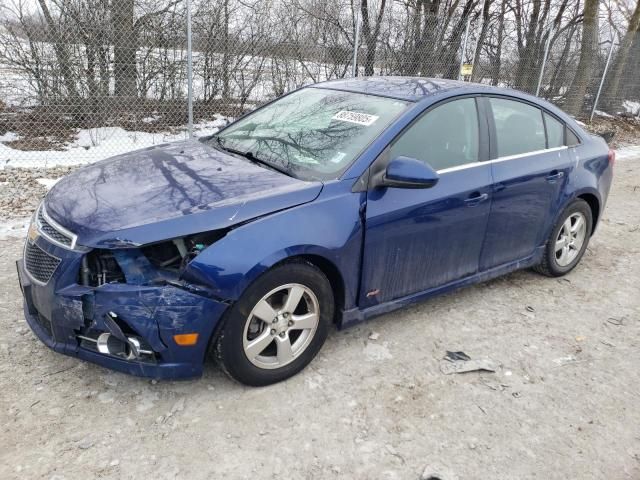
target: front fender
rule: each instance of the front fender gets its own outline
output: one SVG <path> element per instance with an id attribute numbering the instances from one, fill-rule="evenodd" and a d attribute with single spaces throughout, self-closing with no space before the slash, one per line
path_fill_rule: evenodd
<path id="1" fill-rule="evenodd" d="M 354 307 L 359 284 L 361 253 L 363 233 L 360 217 L 360 206 L 365 201 L 364 194 L 351 192 L 352 181 L 337 181 L 326 184 L 321 195 L 315 201 L 261 218 L 233 229 L 223 238 L 208 247 L 191 262 L 185 271 L 184 279 L 209 286 L 215 295 L 226 301 L 235 301 L 258 276 L 276 264 L 288 258 L 304 255 L 318 256 L 331 263 L 341 275 L 345 291 L 344 308 Z"/>

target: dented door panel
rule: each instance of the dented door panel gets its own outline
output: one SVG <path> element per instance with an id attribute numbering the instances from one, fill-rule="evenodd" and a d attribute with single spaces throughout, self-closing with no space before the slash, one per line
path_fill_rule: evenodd
<path id="1" fill-rule="evenodd" d="M 477 272 L 480 253 L 484 238 L 491 203 L 490 198 L 491 173 L 490 165 L 480 163 L 465 169 L 443 173 L 438 183 L 432 188 L 419 190 L 390 188 L 372 190 L 368 194 L 366 214 L 366 231 L 364 247 L 363 282 L 360 298 L 361 306 L 366 307 L 445 284 Z M 486 200 L 471 205 L 468 200 L 478 196 L 486 196 Z"/>

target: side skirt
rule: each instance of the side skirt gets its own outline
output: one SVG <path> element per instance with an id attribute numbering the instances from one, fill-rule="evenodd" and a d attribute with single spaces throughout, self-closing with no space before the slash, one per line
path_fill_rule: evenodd
<path id="1" fill-rule="evenodd" d="M 541 260 L 544 253 L 544 246 L 537 248 L 534 254 L 526 258 L 490 269 L 438 287 L 433 288 L 363 309 L 355 308 L 343 311 L 341 320 L 338 324 L 339 329 L 347 328 L 379 315 L 391 312 L 404 307 L 463 287 L 482 282 L 501 276 L 514 271 L 531 267 L 538 264 Z"/>

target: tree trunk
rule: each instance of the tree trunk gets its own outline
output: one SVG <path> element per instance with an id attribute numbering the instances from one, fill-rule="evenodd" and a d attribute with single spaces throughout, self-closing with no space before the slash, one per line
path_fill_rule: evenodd
<path id="1" fill-rule="evenodd" d="M 134 23 L 134 0 L 113 0 L 112 5 L 112 30 L 114 49 L 114 67 L 115 87 L 114 94 L 118 97 L 137 97 L 136 79 L 137 75 L 136 55 L 138 46 L 137 38 L 137 34 Z"/>
<path id="2" fill-rule="evenodd" d="M 471 81 L 474 82 L 481 80 L 481 73 L 480 62 L 481 54 L 489 27 L 490 15 L 490 7 L 494 0 L 484 0 L 482 16 L 482 25 L 475 50 L 473 62 L 473 69 L 471 77 Z"/>
<path id="3" fill-rule="evenodd" d="M 69 54 L 66 47 L 66 43 L 61 36 L 47 5 L 44 0 L 37 0 L 40 6 L 51 36 L 53 40 L 53 45 L 57 60 L 59 64 L 64 85 L 70 98 L 77 98 L 78 94 L 75 82 L 73 76 L 73 70 Z"/>
<path id="4" fill-rule="evenodd" d="M 583 105 L 584 99 L 591 76 L 596 51 L 598 34 L 598 0 L 585 0 L 584 11 L 580 58 L 573 81 L 567 96 L 566 111 L 571 114 L 576 115 L 580 115 Z"/>
<path id="5" fill-rule="evenodd" d="M 457 79 L 459 75 L 459 69 L 458 52 L 460 51 L 468 20 L 477 4 L 477 0 L 467 0 L 463 9 L 462 14 L 453 28 L 448 42 L 448 46 L 443 51 L 441 58 L 444 74 L 444 78 L 448 78 Z M 464 51 L 459 53 L 464 58 Z"/>
<path id="6" fill-rule="evenodd" d="M 519 50 L 519 59 L 516 74 L 515 87 L 526 91 L 531 92 L 537 78 L 535 68 L 538 63 L 538 46 L 536 43 L 536 38 L 537 28 L 539 21 L 542 0 L 534 0 L 532 11 L 524 38 L 524 44 Z"/>
<path id="7" fill-rule="evenodd" d="M 629 23 L 627 31 L 623 39 L 616 57 L 613 69 L 607 75 L 607 81 L 604 96 L 604 108 L 611 110 L 619 106 L 620 102 L 619 93 L 620 81 L 635 38 L 638 34 L 640 27 L 640 1 L 638 1 Z"/>
<path id="8" fill-rule="evenodd" d="M 507 0 L 502 0 L 500 16 L 500 20 L 498 24 L 498 29 L 495 55 L 492 56 L 491 61 L 491 84 L 494 86 L 498 86 L 500 77 L 501 67 L 501 60 L 502 46 L 504 35 L 504 19 L 506 8 L 506 4 Z"/>
<path id="9" fill-rule="evenodd" d="M 621 93 L 625 98 L 640 99 L 640 80 L 638 77 L 640 70 L 640 23 L 636 31 L 635 38 L 628 58 L 626 67 L 623 76 L 627 80 L 623 86 Z M 640 115 L 640 111 L 636 114 Z"/>
<path id="10" fill-rule="evenodd" d="M 368 0 L 361 0 L 362 32 L 367 52 L 365 58 L 365 76 L 370 76 L 374 74 L 374 68 L 377 44 L 380 30 L 382 17 L 386 4 L 386 0 L 381 0 L 380 3 L 379 11 L 376 17 L 375 24 L 372 29 Z"/>

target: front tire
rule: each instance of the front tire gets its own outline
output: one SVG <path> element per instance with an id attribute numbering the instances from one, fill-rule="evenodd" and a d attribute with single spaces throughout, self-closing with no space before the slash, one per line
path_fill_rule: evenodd
<path id="1" fill-rule="evenodd" d="M 553 229 L 545 247 L 544 256 L 541 263 L 533 268 L 538 272 L 549 277 L 559 277 L 571 271 L 580 261 L 586 250 L 593 227 L 593 218 L 590 206 L 584 200 L 578 199 L 573 202 L 563 211 Z"/>
<path id="2" fill-rule="evenodd" d="M 216 356 L 224 371 L 232 378 L 242 383 L 253 386 L 269 385 L 289 378 L 304 368 L 317 354 L 327 337 L 334 313 L 334 298 L 330 284 L 323 272 L 309 262 L 289 262 L 277 266 L 265 273 L 251 284 L 229 311 L 215 347 Z"/>

